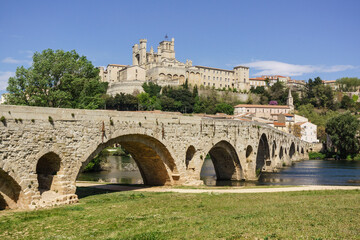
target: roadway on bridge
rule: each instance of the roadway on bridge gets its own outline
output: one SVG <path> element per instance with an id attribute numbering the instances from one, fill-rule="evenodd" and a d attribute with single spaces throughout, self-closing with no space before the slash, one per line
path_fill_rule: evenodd
<path id="1" fill-rule="evenodd" d="M 329 186 L 323 185 L 291 186 L 283 186 L 275 187 L 277 186 L 255 187 L 229 187 L 231 188 L 214 187 L 202 188 L 204 187 L 194 188 L 176 188 L 168 187 L 151 187 L 131 186 L 116 184 L 108 184 L 85 182 L 78 182 L 75 184 L 79 187 L 88 187 L 114 191 L 130 191 L 153 192 L 166 192 L 189 193 L 258 193 L 281 192 L 308 191 L 325 190 L 360 190 L 360 186 Z"/>

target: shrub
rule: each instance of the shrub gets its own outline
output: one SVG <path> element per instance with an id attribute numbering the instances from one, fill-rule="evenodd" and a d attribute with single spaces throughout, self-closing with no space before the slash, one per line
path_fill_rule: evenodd
<path id="1" fill-rule="evenodd" d="M 54 121 L 52 117 L 50 116 L 49 115 L 48 120 L 50 123 L 51 124 L 53 125 L 54 123 Z"/>
<path id="2" fill-rule="evenodd" d="M 5 126 L 6 122 L 6 119 L 3 115 L 0 119 L 0 120 Z"/>
<path id="3" fill-rule="evenodd" d="M 360 153 L 356 155 L 355 155 L 353 159 L 355 161 L 360 161 Z"/>
<path id="4" fill-rule="evenodd" d="M 326 155 L 322 153 L 316 152 L 309 152 L 308 155 L 309 155 L 309 159 L 324 159 Z"/>

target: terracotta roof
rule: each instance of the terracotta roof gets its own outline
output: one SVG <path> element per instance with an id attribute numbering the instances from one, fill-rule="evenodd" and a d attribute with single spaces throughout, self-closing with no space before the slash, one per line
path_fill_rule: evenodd
<path id="1" fill-rule="evenodd" d="M 249 78 L 249 80 L 253 80 L 254 82 L 254 80 L 259 81 L 264 81 L 267 79 L 263 78 Z"/>
<path id="2" fill-rule="evenodd" d="M 289 106 L 285 105 L 260 105 L 244 104 L 240 104 L 233 107 L 238 108 L 274 108 L 289 109 Z"/>
<path id="3" fill-rule="evenodd" d="M 273 126 L 284 127 L 286 126 L 285 123 L 274 122 L 273 124 L 275 125 Z"/>
<path id="4" fill-rule="evenodd" d="M 293 117 L 295 115 L 286 113 L 282 115 L 286 116 L 290 116 Z"/>
<path id="5" fill-rule="evenodd" d="M 238 120 L 246 121 L 250 122 L 252 120 L 248 119 L 245 119 L 241 118 Z"/>

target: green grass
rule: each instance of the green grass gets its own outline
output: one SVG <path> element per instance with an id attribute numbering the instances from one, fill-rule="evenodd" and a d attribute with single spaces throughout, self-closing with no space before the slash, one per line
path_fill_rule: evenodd
<path id="1" fill-rule="evenodd" d="M 300 187 L 302 186 L 294 185 L 266 185 L 248 186 L 208 186 L 204 185 L 196 186 L 186 186 L 181 185 L 177 186 L 173 186 L 172 188 L 177 189 L 204 189 L 208 190 L 227 189 L 248 189 L 267 188 L 281 188 L 296 187 Z"/>
<path id="2" fill-rule="evenodd" d="M 297 239 L 360 239 L 360 191 L 314 191 L 275 193 L 237 194 L 196 194 L 123 192 L 105 193 L 105 191 L 81 188 L 83 196 L 79 204 L 44 210 L 20 212 L 4 211 L 0 213 L 0 239 L 131 239 Z M 96 195 L 85 197 L 88 190 Z"/>

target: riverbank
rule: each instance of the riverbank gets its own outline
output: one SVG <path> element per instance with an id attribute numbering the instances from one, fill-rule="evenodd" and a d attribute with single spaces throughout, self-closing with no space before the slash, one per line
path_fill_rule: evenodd
<path id="1" fill-rule="evenodd" d="M 112 184 L 108 184 L 89 182 L 77 182 L 77 187 L 86 187 L 106 190 L 117 191 L 152 192 L 162 192 L 185 193 L 265 193 L 284 192 L 307 191 L 332 190 L 356 190 L 360 191 L 360 186 L 326 186 L 322 185 L 300 186 L 257 186 L 245 187 L 247 186 L 239 187 L 212 187 L 208 186 L 192 187 L 191 186 L 187 187 L 186 186 L 172 187 L 163 186 L 157 187 L 151 187 L 139 185 L 131 186 L 133 185 Z"/>
<path id="2" fill-rule="evenodd" d="M 79 204 L 29 212 L 17 212 L 5 211 L 0 214 L 0 239 L 7 239 L 175 239 L 358 239 L 360 232 L 358 225 L 360 221 L 360 191 L 356 190 L 348 191 L 339 190 L 329 191 L 304 191 L 298 192 L 231 194 L 203 193 L 196 194 L 182 193 L 126 192 L 105 193 L 109 190 L 96 189 L 96 195 L 85 197 L 87 192 L 95 190 L 79 186 L 78 193 L 82 197 Z"/>

